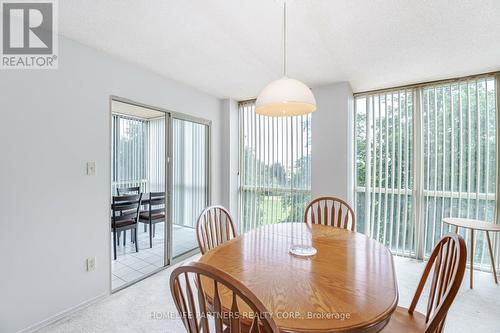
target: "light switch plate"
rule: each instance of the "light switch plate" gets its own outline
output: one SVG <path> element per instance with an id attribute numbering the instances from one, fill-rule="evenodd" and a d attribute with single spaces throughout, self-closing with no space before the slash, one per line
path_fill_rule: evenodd
<path id="1" fill-rule="evenodd" d="M 91 162 L 87 162 L 87 175 L 90 176 L 94 176 L 96 173 L 96 163 L 93 161 L 89 161 Z"/>

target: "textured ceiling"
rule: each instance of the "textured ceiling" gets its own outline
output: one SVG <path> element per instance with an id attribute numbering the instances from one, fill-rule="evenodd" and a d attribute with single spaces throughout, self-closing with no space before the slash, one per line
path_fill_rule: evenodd
<path id="1" fill-rule="evenodd" d="M 288 56 L 289 76 L 299 79 L 312 86 L 348 80 L 355 92 L 411 83 L 500 70 L 500 0 L 289 0 Z M 121 0 L 59 0 L 60 33 L 71 39 L 147 68 L 162 75 L 222 98 L 245 99 L 255 97 L 264 85 L 282 75 L 282 9 L 278 0 L 155 0 L 143 1 Z"/>

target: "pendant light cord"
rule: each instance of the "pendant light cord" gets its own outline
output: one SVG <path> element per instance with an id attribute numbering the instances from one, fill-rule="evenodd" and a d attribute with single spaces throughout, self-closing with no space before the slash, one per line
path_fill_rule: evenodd
<path id="1" fill-rule="evenodd" d="M 287 24 L 287 7 L 286 0 L 284 0 L 283 13 L 283 74 L 285 78 L 287 75 L 287 28 L 286 30 Z"/>

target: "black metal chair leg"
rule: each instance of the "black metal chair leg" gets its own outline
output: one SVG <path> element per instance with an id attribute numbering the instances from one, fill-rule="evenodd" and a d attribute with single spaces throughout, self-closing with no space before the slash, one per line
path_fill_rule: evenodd
<path id="1" fill-rule="evenodd" d="M 117 252 L 116 254 L 117 250 L 116 248 L 117 242 L 117 233 L 115 232 L 112 233 L 114 234 L 113 241 L 114 256 L 114 260 L 118 259 L 117 258 Z"/>
<path id="2" fill-rule="evenodd" d="M 137 225 L 135 229 L 134 227 L 135 238 L 137 239 L 137 228 L 138 230 Z M 136 240 L 135 244 L 136 252 L 138 252 L 138 243 Z M 132 230 L 131 231 L 132 233 Z"/>
<path id="3" fill-rule="evenodd" d="M 149 223 L 149 234 L 150 244 L 150 248 L 152 248 L 152 233 L 151 220 Z"/>
<path id="4" fill-rule="evenodd" d="M 147 232 L 147 224 L 144 224 L 144 232 Z"/>
<path id="5" fill-rule="evenodd" d="M 126 246 L 126 230 L 124 230 L 123 233 L 123 246 Z"/>

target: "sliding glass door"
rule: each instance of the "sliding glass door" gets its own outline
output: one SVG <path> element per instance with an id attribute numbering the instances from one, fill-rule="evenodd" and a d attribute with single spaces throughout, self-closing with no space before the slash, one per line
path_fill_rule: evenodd
<path id="1" fill-rule="evenodd" d="M 110 227 L 112 275 L 112 290 L 118 290 L 139 280 L 186 256 L 194 254 L 198 251 L 196 232 L 197 218 L 210 201 L 210 121 L 180 114 L 113 96 L 111 103 L 111 142 Z"/>
<path id="2" fill-rule="evenodd" d="M 189 118 L 178 118 L 174 116 L 172 120 L 172 216 L 172 254 L 174 258 L 190 252 L 198 248 L 196 233 L 196 225 L 198 217 L 202 211 L 209 203 L 209 139 L 210 127 L 208 122 L 201 120 Z"/>
<path id="3" fill-rule="evenodd" d="M 140 104 L 122 100 L 112 100 L 111 130 L 112 134 L 111 147 L 111 234 L 112 290 L 118 290 L 164 267 L 168 260 L 166 256 L 167 240 L 167 225 L 166 166 L 167 113 Z"/>
<path id="4" fill-rule="evenodd" d="M 194 254 L 198 251 L 196 232 L 197 218 L 210 201 L 210 121 L 179 114 L 116 97 L 111 100 L 111 196 L 110 203 L 112 282 L 112 290 L 118 290 L 135 282 L 186 256 Z"/>

